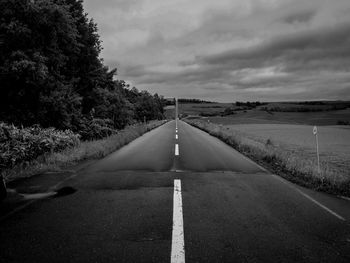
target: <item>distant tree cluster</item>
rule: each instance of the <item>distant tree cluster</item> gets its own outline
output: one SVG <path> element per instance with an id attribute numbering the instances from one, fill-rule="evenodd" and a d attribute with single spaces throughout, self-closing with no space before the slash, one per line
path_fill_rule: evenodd
<path id="1" fill-rule="evenodd" d="M 258 102 L 260 101 L 252 102 L 248 101 L 246 102 L 242 102 L 238 101 L 234 104 L 238 107 L 244 107 L 253 108 L 263 105 L 267 104 L 266 103 Z"/>
<path id="2" fill-rule="evenodd" d="M 80 132 L 85 130 L 94 125 L 118 130 L 128 124 L 139 121 L 163 118 L 163 110 L 164 102 L 163 98 L 157 95 L 152 95 L 145 91 L 139 91 L 135 88 L 130 88 L 123 80 L 115 80 L 116 69 L 110 70 L 103 63 L 99 56 L 101 49 L 101 44 L 97 30 L 97 26 L 92 19 L 89 19 L 83 9 L 82 0 L 0 0 L 0 120 L 19 125 L 28 126 L 37 123 L 44 127 L 55 127 L 61 129 L 69 129 Z"/>
<path id="3" fill-rule="evenodd" d="M 349 107 L 346 105 L 327 105 L 324 107 L 313 107 L 311 106 L 320 105 L 324 105 L 322 104 L 309 104 L 311 105 L 299 106 L 295 107 L 294 105 L 293 107 L 287 106 L 275 106 L 261 107 L 260 109 L 261 111 L 278 112 L 322 112 L 326 111 L 343 110 Z"/>
<path id="4" fill-rule="evenodd" d="M 198 99 L 191 99 L 183 98 L 179 98 L 178 101 L 180 103 L 215 103 L 211 101 L 207 101 Z"/>
<path id="5" fill-rule="evenodd" d="M 301 102 L 294 102 L 291 104 L 306 105 L 327 105 L 327 103 L 323 101 L 303 101 Z"/>
<path id="6" fill-rule="evenodd" d="M 337 123 L 337 125 L 350 125 L 350 121 L 340 120 L 338 120 Z"/>

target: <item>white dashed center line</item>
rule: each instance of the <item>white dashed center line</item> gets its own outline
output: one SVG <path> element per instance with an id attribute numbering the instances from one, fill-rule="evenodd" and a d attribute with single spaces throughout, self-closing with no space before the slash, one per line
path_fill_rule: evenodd
<path id="1" fill-rule="evenodd" d="M 178 156 L 179 154 L 179 148 L 178 144 L 175 144 L 175 156 Z"/>
<path id="2" fill-rule="evenodd" d="M 176 139 L 178 139 L 178 135 L 176 133 L 175 138 Z"/>
<path id="3" fill-rule="evenodd" d="M 184 239 L 183 216 L 182 200 L 181 191 L 181 180 L 177 179 L 174 182 L 174 186 L 173 209 L 173 223 L 172 236 L 171 259 L 171 263 L 185 263 L 185 256 Z"/>

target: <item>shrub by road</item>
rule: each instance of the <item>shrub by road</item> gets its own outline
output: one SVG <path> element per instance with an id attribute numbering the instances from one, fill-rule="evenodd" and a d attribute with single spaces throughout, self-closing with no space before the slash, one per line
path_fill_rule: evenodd
<path id="1" fill-rule="evenodd" d="M 42 129 L 38 127 L 19 129 L 11 125 L 1 124 L 3 134 L 1 135 L 2 141 L 0 141 L 0 155 L 1 173 L 0 175 L 4 177 L 6 181 L 11 181 L 21 177 L 26 177 L 49 171 L 59 171 L 68 166 L 74 165 L 82 161 L 87 160 L 99 159 L 122 147 L 147 132 L 167 122 L 162 120 L 160 121 L 151 121 L 146 124 L 141 123 L 128 126 L 122 130 L 116 131 L 110 136 L 101 139 L 86 141 L 79 141 L 79 135 L 75 134 L 70 131 L 59 131 L 52 128 L 48 129 Z"/>

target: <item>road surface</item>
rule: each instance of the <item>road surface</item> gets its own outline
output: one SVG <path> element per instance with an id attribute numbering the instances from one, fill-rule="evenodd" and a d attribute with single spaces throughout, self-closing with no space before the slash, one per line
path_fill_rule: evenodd
<path id="1" fill-rule="evenodd" d="M 69 195 L 39 199 L 28 203 L 13 212 L 9 204 L 3 204 L 0 226 L 0 262 L 231 262 L 350 262 L 350 202 L 345 200 L 299 187 L 269 173 L 219 140 L 181 121 L 171 121 L 139 138 L 109 156 L 86 167 L 64 181 L 60 186 L 74 187 L 77 191 Z M 38 177 L 24 182 L 26 187 L 40 188 L 40 184 L 48 184 L 47 179 Z"/>

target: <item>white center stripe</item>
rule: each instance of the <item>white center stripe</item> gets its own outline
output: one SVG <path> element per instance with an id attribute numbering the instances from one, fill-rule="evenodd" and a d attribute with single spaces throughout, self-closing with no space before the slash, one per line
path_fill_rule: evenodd
<path id="1" fill-rule="evenodd" d="M 178 144 L 175 144 L 175 156 L 178 156 L 179 154 L 179 148 Z"/>
<path id="2" fill-rule="evenodd" d="M 176 133 L 175 138 L 178 139 L 178 135 Z"/>
<path id="3" fill-rule="evenodd" d="M 181 180 L 177 179 L 174 182 L 174 186 L 173 209 L 173 223 L 172 236 L 171 259 L 171 263 L 184 263 L 185 261 L 184 237 L 183 218 L 182 200 L 181 191 Z"/>

